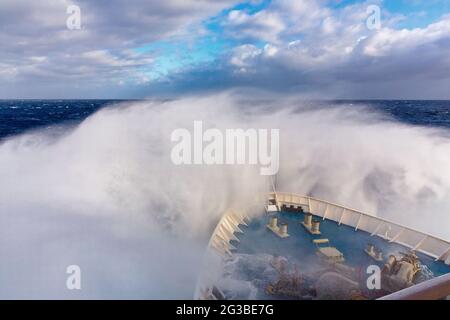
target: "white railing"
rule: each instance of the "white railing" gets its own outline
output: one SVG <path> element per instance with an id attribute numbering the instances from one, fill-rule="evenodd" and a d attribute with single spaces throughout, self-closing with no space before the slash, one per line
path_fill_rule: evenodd
<path id="1" fill-rule="evenodd" d="M 232 210 L 228 210 L 222 217 L 216 227 L 209 241 L 204 263 L 206 268 L 209 264 L 206 260 L 216 258 L 221 259 L 221 257 L 231 256 L 232 254 L 231 250 L 235 249 L 231 243 L 232 240 L 239 241 L 235 234 L 236 233 L 241 233 L 242 231 L 239 226 L 242 225 L 246 226 L 249 219 L 244 211 Z M 213 292 L 213 287 L 210 285 L 215 282 L 216 275 L 214 272 L 209 274 L 209 270 L 204 270 L 197 283 L 194 295 L 194 299 L 216 299 Z M 214 255 L 218 252 L 219 256 Z"/>
<path id="2" fill-rule="evenodd" d="M 393 293 L 383 297 L 378 300 L 437 300 L 444 299 L 450 295 L 450 273 L 443 275 L 426 281 L 410 287 Z"/>
<path id="3" fill-rule="evenodd" d="M 214 249 L 224 256 L 226 254 L 231 255 L 231 250 L 235 248 L 230 244 L 231 240 L 239 241 L 237 237 L 233 233 L 242 232 L 238 225 L 247 225 L 248 218 L 244 212 L 240 212 L 235 210 L 230 210 L 222 217 L 213 233 L 212 237 L 210 239 L 208 247 L 210 247 Z"/>
<path id="4" fill-rule="evenodd" d="M 374 216 L 357 210 L 319 199 L 307 196 L 303 196 L 291 193 L 275 192 L 269 193 L 269 200 L 274 200 L 277 206 L 281 207 L 282 205 L 300 207 L 314 215 L 337 222 L 338 224 L 342 224 L 353 227 L 357 230 L 362 230 L 367 232 L 374 236 L 379 236 L 388 241 L 395 242 L 417 251 L 421 252 L 445 263 L 450 265 L 450 242 L 420 231 L 380 218 Z"/>
<path id="5" fill-rule="evenodd" d="M 268 200 L 275 201 L 277 207 L 279 208 L 283 205 L 298 207 L 302 207 L 304 210 L 322 218 L 332 220 L 338 223 L 353 227 L 357 230 L 362 230 L 367 232 L 374 236 L 379 236 L 388 241 L 398 243 L 417 251 L 421 252 L 445 263 L 450 265 L 450 242 L 396 223 L 353 209 L 326 201 L 311 197 L 292 193 L 272 192 L 268 196 Z M 210 239 L 208 246 L 208 254 L 213 252 L 218 253 L 220 257 L 224 257 L 232 255 L 233 247 L 229 241 L 234 240 L 239 241 L 234 233 L 243 232 L 238 225 L 246 225 L 249 219 L 245 210 L 229 210 L 222 217 L 216 227 Z M 211 284 L 214 282 L 210 275 L 204 275 L 199 281 L 195 292 L 194 299 L 214 299 Z"/>

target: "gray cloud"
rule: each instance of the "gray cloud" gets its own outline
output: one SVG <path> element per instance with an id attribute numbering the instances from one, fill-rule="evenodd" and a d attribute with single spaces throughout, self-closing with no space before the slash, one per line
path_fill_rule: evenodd
<path id="1" fill-rule="evenodd" d="M 137 0 L 125 2 L 76 0 L 82 11 L 82 30 L 72 31 L 65 28 L 67 1 L 21 1 L 4 0 L 0 5 L 0 42 L 5 44 L 0 53 L 0 96 L 4 98 L 13 97 L 55 97 L 88 98 L 93 97 L 118 98 L 143 97 L 156 94 L 176 94 L 181 91 L 212 90 L 242 86 L 304 93 L 308 98 L 450 98 L 447 88 L 450 84 L 450 16 L 446 16 L 427 26 L 410 30 L 396 28 L 406 17 L 383 10 L 382 29 L 370 31 L 366 26 L 368 4 L 377 3 L 383 6 L 381 1 L 361 2 L 338 9 L 330 9 L 326 0 L 303 1 L 275 0 L 266 8 L 256 13 L 250 13 L 245 9 L 231 10 L 219 23 L 225 38 L 233 40 L 238 44 L 229 51 L 225 51 L 212 62 L 182 67 L 159 79 L 151 79 L 149 75 L 159 54 L 151 51 L 139 53 L 131 49 L 162 40 L 190 42 L 212 31 L 203 29 L 202 21 L 238 2 L 233 0 L 215 1 L 185 1 L 173 0 L 164 2 Z"/>
<path id="2" fill-rule="evenodd" d="M 0 97 L 43 97 L 62 96 L 77 97 L 94 94 L 108 96 L 108 92 L 118 91 L 122 93 L 128 89 L 124 86 L 128 82 L 138 85 L 148 80 L 142 70 L 143 66 L 152 67 L 152 54 L 138 54 L 130 49 L 172 37 L 185 39 L 193 37 L 202 32 L 201 21 L 236 2 L 231 0 L 146 1 L 142 0 L 122 1 L 85 1 L 47 0 L 41 1 L 17 0 L 5 0 L 0 3 L 0 40 L 2 47 L 0 54 Z M 82 30 L 69 30 L 66 26 L 66 21 L 69 16 L 65 11 L 70 4 L 76 4 L 81 8 Z"/>
<path id="3" fill-rule="evenodd" d="M 369 30 L 366 25 L 368 3 L 361 3 L 338 10 L 330 10 L 323 6 L 321 1 L 302 2 L 274 1 L 272 6 L 253 15 L 243 12 L 231 11 L 224 26 L 230 35 L 235 34 L 237 38 L 247 39 L 247 43 L 237 47 L 218 64 L 213 67 L 177 75 L 181 87 L 186 86 L 192 90 L 192 76 L 196 77 L 198 87 L 203 90 L 206 86 L 220 88 L 240 85 L 261 87 L 267 89 L 300 92 L 311 98 L 383 98 L 411 99 L 432 98 L 449 99 L 450 73 L 450 16 L 444 16 L 438 21 L 423 28 L 409 29 L 396 29 L 395 24 L 401 17 L 385 13 L 380 30 Z M 282 21 L 277 28 L 269 28 L 271 32 L 265 33 L 265 26 L 271 25 L 274 21 Z M 251 40 L 264 40 L 268 43 L 262 47 L 253 45 Z M 199 80 L 203 78 L 214 79 L 205 85 Z M 296 17 L 308 17 L 302 19 Z"/>

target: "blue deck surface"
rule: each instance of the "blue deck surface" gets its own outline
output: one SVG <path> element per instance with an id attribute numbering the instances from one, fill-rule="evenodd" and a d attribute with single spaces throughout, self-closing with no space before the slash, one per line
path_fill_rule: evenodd
<path id="1" fill-rule="evenodd" d="M 367 277 L 366 270 L 369 265 L 377 264 L 381 267 L 385 261 L 377 262 L 363 251 L 369 242 L 382 250 L 385 258 L 392 254 L 399 256 L 401 251 L 407 253 L 410 249 L 399 244 L 389 242 L 377 236 L 372 236 L 368 233 L 345 225 L 339 225 L 335 222 L 330 220 L 322 220 L 322 218 L 313 216 L 313 219 L 321 221 L 320 227 L 321 235 L 311 235 L 301 224 L 304 217 L 303 213 L 280 212 L 276 214 L 278 218 L 278 224 L 285 222 L 288 226 L 288 232 L 290 237 L 282 239 L 266 228 L 270 215 L 265 215 L 253 219 L 247 227 L 242 226 L 243 234 L 236 234 L 240 242 L 234 241 L 230 243 L 237 248 L 235 252 L 246 254 L 259 254 L 263 253 L 275 256 L 284 256 L 292 263 L 298 265 L 303 272 L 315 271 L 320 262 L 316 254 L 317 247 L 312 241 L 313 239 L 328 238 L 331 246 L 335 247 L 344 254 L 346 264 L 358 270 L 361 276 Z M 431 257 L 417 252 L 420 261 L 430 269 L 435 277 L 450 272 L 450 267 L 440 261 L 436 261 Z"/>

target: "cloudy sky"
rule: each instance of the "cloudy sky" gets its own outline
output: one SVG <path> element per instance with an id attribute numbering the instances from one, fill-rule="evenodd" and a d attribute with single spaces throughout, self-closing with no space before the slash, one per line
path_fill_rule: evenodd
<path id="1" fill-rule="evenodd" d="M 135 0 L 123 1 L 101 0 L 96 1 L 82 0 L 0 0 L 0 98 L 140 98 L 243 87 L 299 94 L 309 98 L 351 98 L 450 99 L 450 0 L 254 0 L 246 1 L 224 0 Z M 73 17 L 66 9 L 73 4 L 80 8 L 81 28 L 72 30 L 67 27 L 67 19 Z M 381 9 L 381 28 L 373 28 L 373 12 L 367 9 L 374 4 Z"/>

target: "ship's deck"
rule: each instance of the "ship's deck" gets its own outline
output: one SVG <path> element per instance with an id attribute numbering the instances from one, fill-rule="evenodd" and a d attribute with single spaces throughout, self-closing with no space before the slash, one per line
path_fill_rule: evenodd
<path id="1" fill-rule="evenodd" d="M 322 220 L 322 218 L 313 216 L 313 220 L 320 220 L 320 235 L 314 235 L 308 232 L 303 226 L 304 213 L 282 212 L 267 214 L 257 218 L 253 218 L 247 226 L 241 226 L 243 233 L 236 234 L 239 241 L 232 240 L 231 244 L 236 248 L 235 253 L 256 255 L 261 254 L 268 254 L 274 256 L 284 256 L 289 262 L 298 266 L 301 272 L 313 272 L 320 264 L 319 258 L 316 254 L 317 247 L 312 240 L 317 239 L 329 239 L 331 247 L 336 247 L 344 256 L 346 265 L 356 269 L 359 277 L 367 278 L 366 268 L 370 265 L 378 265 L 382 267 L 390 253 L 400 257 L 400 252 L 408 252 L 410 249 L 397 243 L 387 241 L 378 236 L 372 236 L 368 233 L 345 225 L 340 225 L 332 220 Z M 434 276 L 450 273 L 450 267 L 444 263 L 424 254 L 416 252 L 422 264 L 427 266 Z M 278 224 L 287 223 L 289 237 L 282 239 L 266 227 L 269 222 L 270 216 L 275 214 L 278 218 Z M 371 257 L 364 251 L 369 243 L 382 250 L 384 258 L 382 262 L 377 261 Z M 260 294 L 259 298 L 266 298 Z"/>

